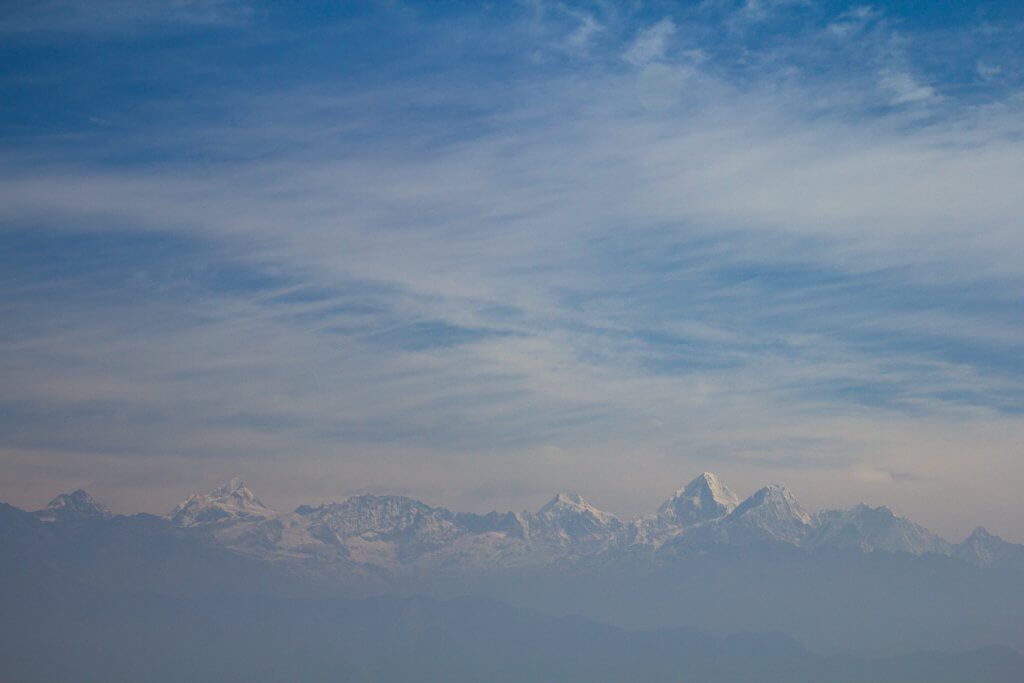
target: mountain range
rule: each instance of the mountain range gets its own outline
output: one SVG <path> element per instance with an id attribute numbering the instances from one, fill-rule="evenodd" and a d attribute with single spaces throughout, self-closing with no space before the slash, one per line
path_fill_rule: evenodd
<path id="1" fill-rule="evenodd" d="M 961 543 L 954 544 L 884 507 L 872 508 L 862 504 L 850 509 L 809 513 L 786 487 L 775 485 L 764 486 L 743 501 L 713 473 L 704 472 L 659 506 L 654 513 L 627 522 L 593 506 L 576 493 L 559 493 L 535 512 L 477 514 L 451 511 L 402 496 L 356 495 L 336 503 L 300 507 L 288 513 L 270 509 L 237 477 L 208 493 L 189 496 L 165 517 L 171 524 L 236 553 L 263 559 L 322 566 L 332 560 L 378 573 L 402 573 L 449 568 L 459 572 L 529 566 L 577 568 L 591 564 L 642 560 L 655 564 L 683 555 L 697 555 L 726 547 L 781 545 L 806 552 L 837 549 L 867 553 L 935 554 L 955 558 L 983 568 L 1024 569 L 1024 546 L 1007 542 L 979 527 Z M 40 521 L 52 523 L 112 518 L 110 511 L 81 490 L 55 497 L 47 507 L 34 513 Z"/>
<path id="2" fill-rule="evenodd" d="M 238 479 L 188 498 L 164 515 L 116 515 L 81 490 L 57 496 L 44 510 L 26 511 L 0 503 L 0 597 L 6 609 L 0 625 L 20 638 L 25 624 L 34 623 L 40 639 L 55 631 L 54 620 L 75 619 L 99 629 L 93 609 L 146 615 L 147 604 L 188 603 L 201 612 L 206 601 L 361 600 L 374 597 L 493 600 L 548 617 L 578 616 L 623 629 L 694 629 L 717 636 L 780 631 L 816 653 L 890 658 L 928 650 L 952 652 L 995 646 L 1024 650 L 1024 546 L 1009 543 L 980 528 L 954 544 L 882 506 L 808 512 L 787 488 L 770 484 L 742 500 L 714 474 L 703 473 L 644 516 L 628 521 L 599 509 L 575 493 L 560 493 L 534 512 L 457 513 L 403 496 L 362 495 L 288 511 L 273 510 Z"/>

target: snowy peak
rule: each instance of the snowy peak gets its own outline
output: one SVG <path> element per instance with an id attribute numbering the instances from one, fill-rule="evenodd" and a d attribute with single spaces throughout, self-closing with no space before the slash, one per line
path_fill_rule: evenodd
<path id="1" fill-rule="evenodd" d="M 577 492 L 559 492 L 548 504 L 562 504 L 574 506 L 584 506 L 588 505 L 584 499 Z"/>
<path id="2" fill-rule="evenodd" d="M 658 518 L 682 526 L 687 526 L 718 518 L 731 513 L 739 504 L 739 499 L 714 473 L 704 472 L 675 494 L 658 509 Z"/>
<path id="3" fill-rule="evenodd" d="M 817 514 L 814 519 L 816 527 L 807 540 L 808 547 L 826 546 L 870 552 L 879 550 L 889 552 L 908 552 L 918 555 L 929 553 L 949 553 L 949 544 L 938 536 L 904 518 L 896 516 L 888 507 L 882 506 L 874 508 L 861 504 L 849 510 L 826 510 Z"/>
<path id="4" fill-rule="evenodd" d="M 1001 538 L 992 534 L 982 527 L 976 527 L 966 539 L 955 548 L 955 555 L 976 565 L 984 567 L 992 566 L 1006 544 Z"/>
<path id="5" fill-rule="evenodd" d="M 811 524 L 811 517 L 788 489 L 780 485 L 770 485 L 760 489 L 743 502 L 731 513 L 731 517 L 737 518 L 767 514 L 780 519 L 791 519 L 807 525 Z"/>
<path id="6" fill-rule="evenodd" d="M 105 506 L 97 502 L 82 489 L 78 489 L 71 493 L 59 495 L 49 502 L 46 508 L 36 512 L 37 517 L 43 522 L 72 521 L 93 518 L 108 518 L 113 515 Z"/>
<path id="7" fill-rule="evenodd" d="M 783 486 L 771 485 L 761 489 L 744 501 L 721 522 L 729 531 L 729 536 L 738 540 L 756 541 L 761 540 L 780 541 L 798 546 L 811 527 L 812 519 L 796 498 Z"/>
<path id="8" fill-rule="evenodd" d="M 535 514 L 527 517 L 531 535 L 555 546 L 578 552 L 589 553 L 601 549 L 606 549 L 615 543 L 624 526 L 615 515 L 600 510 L 586 502 L 582 497 L 575 493 L 559 493 Z"/>
<path id="9" fill-rule="evenodd" d="M 979 526 L 974 529 L 963 542 L 961 545 L 971 544 L 972 545 L 987 545 L 1001 543 L 1006 543 L 1002 538 L 989 532 L 983 527 Z"/>
<path id="10" fill-rule="evenodd" d="M 586 501 L 577 493 L 559 493 L 540 509 L 537 513 L 538 518 L 547 522 L 554 523 L 564 520 L 580 517 L 588 518 L 603 526 L 621 524 L 616 516 L 610 513 L 602 511 L 593 506 Z"/>
<path id="11" fill-rule="evenodd" d="M 235 477 L 213 491 L 210 495 L 212 498 L 223 501 L 230 501 L 235 504 L 242 504 L 255 506 L 265 508 L 261 501 L 245 486 L 240 478 Z"/>
<path id="12" fill-rule="evenodd" d="M 648 562 L 709 553 L 725 547 L 778 549 L 786 545 L 812 552 L 837 549 L 856 552 L 908 552 L 917 555 L 935 553 L 954 557 L 979 567 L 1024 570 L 1024 545 L 1008 543 L 980 527 L 955 546 L 888 509 L 861 504 L 846 510 L 823 510 L 812 517 L 784 486 L 766 486 L 741 502 L 713 473 L 705 472 L 678 491 L 655 512 L 625 524 L 614 515 L 596 508 L 577 493 L 558 493 L 535 513 L 492 512 L 484 514 L 456 512 L 402 496 L 361 495 L 314 507 L 305 505 L 284 514 L 268 508 L 237 477 L 205 494 L 191 495 L 167 516 L 172 523 L 243 554 L 268 558 L 379 567 L 395 572 L 413 568 L 500 568 L 582 563 L 596 557 L 601 562 Z M 31 514 L 43 522 L 109 518 L 112 514 L 80 490 L 55 497 L 47 508 Z"/>
<path id="13" fill-rule="evenodd" d="M 739 500 L 735 493 L 726 487 L 717 475 L 709 472 L 704 472 L 688 484 L 684 490 L 687 494 L 692 495 L 698 494 L 703 495 L 710 495 L 713 500 L 720 503 L 727 504 L 731 503 L 734 507 L 739 504 Z"/>
<path id="14" fill-rule="evenodd" d="M 206 495 L 194 494 L 181 503 L 171 512 L 170 517 L 173 522 L 182 526 L 190 526 L 241 519 L 246 520 L 264 519 L 276 514 L 268 508 L 236 477 Z"/>
<path id="15" fill-rule="evenodd" d="M 953 547 L 952 552 L 953 556 L 983 568 L 1007 568 L 1024 569 L 1024 545 L 1010 543 L 997 536 L 992 534 L 982 527 L 977 527 L 964 541 Z"/>

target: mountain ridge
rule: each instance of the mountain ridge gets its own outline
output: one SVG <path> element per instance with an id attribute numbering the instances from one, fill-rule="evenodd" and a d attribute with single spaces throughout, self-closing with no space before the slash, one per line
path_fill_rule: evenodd
<path id="1" fill-rule="evenodd" d="M 1008 543 L 980 528 L 956 545 L 882 506 L 873 508 L 862 503 L 846 510 L 826 509 L 810 515 L 786 487 L 776 484 L 762 487 L 742 501 L 717 475 L 705 471 L 664 501 L 655 512 L 626 521 L 587 502 L 579 493 L 558 493 L 535 512 L 493 512 L 482 514 L 453 511 L 404 496 L 362 494 L 315 506 L 303 505 L 290 512 L 279 512 L 265 505 L 237 476 L 207 494 L 192 494 L 163 517 L 171 523 L 243 555 L 300 563 L 349 562 L 389 572 L 406 572 L 424 568 L 455 567 L 466 571 L 528 566 L 581 566 L 592 560 L 603 563 L 628 561 L 659 562 L 713 551 L 717 548 L 775 545 L 810 552 L 827 549 L 948 556 L 982 568 L 1024 569 L 1024 545 Z M 49 522 L 111 517 L 111 513 L 81 490 L 56 497 L 47 508 L 33 514 Z"/>
<path id="2" fill-rule="evenodd" d="M 0 535 L 5 551 L 0 567 L 0 584 L 11 595 L 27 595 L 26 609 L 62 581 L 67 585 L 54 596 L 94 590 L 114 595 L 145 590 L 173 597 L 236 594 L 321 597 L 425 594 L 437 597 L 482 596 L 550 614 L 575 614 L 632 628 L 684 626 L 721 634 L 774 628 L 824 652 L 854 652 L 871 655 L 1002 644 L 1024 649 L 1024 548 L 978 529 L 961 543 L 928 547 L 929 532 L 879 506 L 809 514 L 783 486 L 766 486 L 723 515 L 684 526 L 653 514 L 624 521 L 589 504 L 580 496 L 556 496 L 535 512 L 479 514 L 453 511 L 402 496 L 359 495 L 337 502 L 277 512 L 238 482 L 187 498 L 166 515 L 114 515 L 44 521 L 35 513 L 0 504 Z M 713 488 L 704 476 L 696 491 Z"/>

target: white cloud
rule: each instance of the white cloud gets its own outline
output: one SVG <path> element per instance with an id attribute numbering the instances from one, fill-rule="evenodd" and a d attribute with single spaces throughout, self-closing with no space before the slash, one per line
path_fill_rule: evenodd
<path id="1" fill-rule="evenodd" d="M 1011 348 L 1021 336 L 1019 322 L 963 307 L 891 303 L 902 291 L 928 296 L 936 282 L 959 291 L 979 284 L 1010 298 L 1022 272 L 1019 177 L 1024 177 L 1019 108 L 1012 102 L 920 125 L 845 109 L 848 84 L 770 80 L 737 88 L 710 65 L 681 68 L 663 62 L 676 24 L 667 19 L 639 34 L 622 58 L 663 79 L 670 106 L 637 107 L 636 77 L 594 70 L 460 91 L 449 77 L 333 91 L 290 88 L 230 103 L 230 110 L 251 114 L 230 127 L 173 132 L 180 144 L 248 151 L 276 141 L 260 161 L 200 169 L 172 163 L 103 168 L 52 166 L 44 154 L 8 158 L 0 190 L 0 217 L 6 223 L 177 234 L 204 241 L 233 259 L 301 275 L 304 282 L 339 288 L 352 281 L 374 287 L 379 311 L 344 312 L 348 300 L 275 304 L 294 284 L 255 293 L 202 292 L 97 306 L 71 301 L 35 308 L 6 309 L 2 396 L 23 406 L 46 406 L 61 424 L 21 425 L 11 439 L 54 440 L 1 453 L 6 478 L 92 471 L 113 478 L 122 459 L 169 473 L 185 457 L 196 482 L 239 473 L 271 485 L 285 472 L 300 503 L 379 483 L 448 505 L 525 507 L 560 486 L 582 489 L 621 514 L 637 513 L 701 469 L 719 469 L 746 492 L 769 479 L 784 481 L 815 505 L 872 496 L 942 529 L 957 529 L 940 494 L 951 478 L 965 474 L 968 450 L 976 472 L 1020 472 L 1011 457 L 1022 419 L 983 402 L 948 397 L 1006 395 L 1020 389 L 1017 374 L 882 343 L 899 336 L 968 348 Z M 391 332 L 420 319 L 507 332 L 462 345 L 411 351 L 367 343 L 358 326 Z M 957 519 L 973 524 L 1024 516 L 1014 477 L 983 475 L 992 495 L 978 503 L 958 502 Z M 427 110 L 439 100 L 493 113 L 453 141 L 454 126 L 409 125 L 394 112 Z M 751 267 L 812 266 L 837 277 L 772 290 Z M 896 103 L 938 102 L 936 92 L 898 69 L 882 75 L 882 86 Z M 890 385 L 895 408 L 839 399 L 827 390 L 842 384 Z M 483 503 L 466 493 L 489 481 L 522 480 L 525 493 Z M 851 303 L 847 291 L 875 277 L 884 285 Z M 918 481 L 856 474 L 914 472 Z"/>
<path id="2" fill-rule="evenodd" d="M 655 61 L 660 60 L 664 57 L 668 42 L 676 30 L 675 24 L 671 18 L 666 17 L 654 25 L 639 32 L 632 43 L 623 54 L 622 58 L 628 63 L 639 66 Z"/>
<path id="3" fill-rule="evenodd" d="M 990 81 L 996 78 L 1002 73 L 1002 69 L 997 65 L 991 65 L 985 62 L 979 60 L 976 64 L 976 71 L 981 78 L 986 81 Z"/>
<path id="4" fill-rule="evenodd" d="M 567 44 L 572 48 L 577 49 L 584 49 L 589 46 L 594 36 L 605 30 L 605 27 L 590 14 L 581 14 L 577 16 L 579 23 L 576 29 L 571 32 L 566 40 Z"/>
<path id="5" fill-rule="evenodd" d="M 844 39 L 849 38 L 864 31 L 872 21 L 878 20 L 882 16 L 878 11 L 869 6 L 857 6 L 840 15 L 837 19 L 826 26 L 826 32 L 837 38 Z"/>
<path id="6" fill-rule="evenodd" d="M 741 22 L 752 23 L 762 22 L 767 20 L 782 8 L 796 6 L 808 6 L 812 4 L 811 0 L 745 0 L 744 4 L 737 10 L 734 20 L 738 18 Z"/>
<path id="7" fill-rule="evenodd" d="M 880 85 L 891 94 L 891 103 L 899 105 L 910 104 L 921 104 L 938 100 L 939 96 L 933 87 L 919 82 L 909 73 L 903 71 L 887 71 L 882 73 L 879 80 Z"/>

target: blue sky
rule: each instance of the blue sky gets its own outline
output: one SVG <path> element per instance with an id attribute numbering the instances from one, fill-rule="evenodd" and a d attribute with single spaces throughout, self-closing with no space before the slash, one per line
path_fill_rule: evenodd
<path id="1" fill-rule="evenodd" d="M 438 504 L 477 510 L 535 507 L 558 489 L 576 488 L 596 504 L 626 516 L 647 511 L 699 471 L 716 470 L 743 494 L 766 482 L 783 482 L 812 507 L 882 502 L 955 538 L 979 524 L 1022 541 L 1024 454 L 1024 191 L 1024 12 L 1018 3 L 854 3 L 777 0 L 598 3 L 372 3 L 38 2 L 0 11 L 0 499 L 34 507 L 63 489 L 85 486 L 120 510 L 164 511 L 183 495 L 237 473 L 280 508 L 369 490 L 408 493 Z"/>

